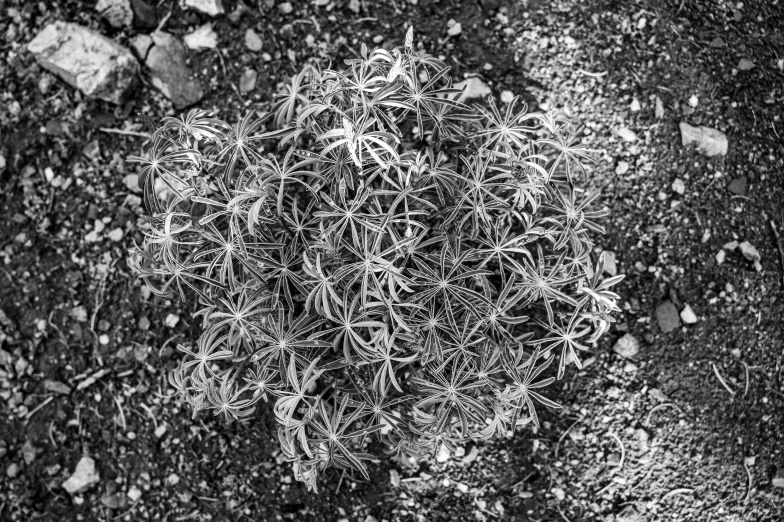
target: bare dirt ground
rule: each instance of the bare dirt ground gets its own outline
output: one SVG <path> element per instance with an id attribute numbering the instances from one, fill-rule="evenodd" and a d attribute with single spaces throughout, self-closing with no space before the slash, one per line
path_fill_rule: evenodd
<path id="1" fill-rule="evenodd" d="M 344 59 L 362 43 L 391 47 L 401 42 L 407 26 L 413 24 L 425 49 L 452 62 L 454 75 L 479 74 L 499 98 L 505 90 L 523 96 L 534 109 L 564 108 L 584 130 L 585 141 L 598 152 L 590 183 L 603 189 L 602 204 L 611 211 L 607 234 L 596 242 L 615 255 L 617 272 L 623 273 L 623 316 L 594 351 L 585 370 L 568 374 L 551 393 L 564 407 L 560 412 L 543 412 L 541 430 L 521 428 L 514 438 L 465 447 L 464 452 L 425 462 L 382 461 L 373 467 L 369 484 L 332 470 L 317 496 L 293 480 L 288 466 L 279 463 L 272 418 L 263 409 L 244 424 L 225 425 L 210 418 L 191 419 L 190 412 L 177 406 L 164 374 L 177 360 L 172 344 L 199 334 L 190 310 L 146 295 L 126 267 L 126 248 L 141 238 L 138 194 L 125 184 L 131 169 L 123 159 L 144 149 L 144 137 L 103 132 L 101 127 L 144 133 L 138 113 L 158 118 L 175 112 L 161 94 L 145 84 L 124 107 L 88 99 L 40 68 L 25 47 L 45 23 L 59 18 L 96 28 L 125 46 L 139 30 L 106 27 L 88 1 L 35 2 L 0 1 L 3 64 L 0 74 L 0 341 L 0 520 L 340 520 L 687 521 L 784 521 L 784 254 L 776 234 L 784 223 L 784 5 L 779 1 L 668 0 L 388 1 L 316 1 L 283 3 L 223 1 L 228 14 L 214 19 L 219 51 L 192 53 L 191 61 L 210 91 L 199 105 L 230 119 L 269 105 L 280 83 L 310 59 Z M 716 128 L 729 137 L 728 155 L 709 157 L 681 143 L 679 122 Z M 72 497 L 60 487 L 84 454 L 96 461 L 101 480 L 87 492 Z M 175 4 L 164 29 L 180 36 L 211 19 Z M 694 310 L 695 322 L 661 325 L 661 303 Z M 615 342 L 628 333 L 639 342 L 639 353 L 613 351 Z M 246 68 L 259 71 L 255 89 L 244 93 L 237 87 Z M 249 51 L 243 39 L 249 27 L 263 38 L 262 52 Z M 461 33 L 448 37 L 449 19 L 461 24 Z M 755 248 L 760 260 L 743 251 L 744 241 Z M 163 1 L 158 11 L 163 18 L 173 2 Z"/>

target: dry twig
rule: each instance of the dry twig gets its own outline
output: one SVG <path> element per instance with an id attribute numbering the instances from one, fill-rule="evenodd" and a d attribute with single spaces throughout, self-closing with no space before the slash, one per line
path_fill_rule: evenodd
<path id="1" fill-rule="evenodd" d="M 723 386 L 730 394 L 734 396 L 736 392 L 732 390 L 724 379 L 719 372 L 715 364 L 716 363 L 711 363 L 713 368 L 713 370 L 720 382 Z"/>

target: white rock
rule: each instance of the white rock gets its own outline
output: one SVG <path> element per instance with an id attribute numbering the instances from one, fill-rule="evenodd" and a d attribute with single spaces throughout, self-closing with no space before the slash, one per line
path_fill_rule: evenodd
<path id="1" fill-rule="evenodd" d="M 695 95 L 693 95 L 689 98 L 688 103 L 692 108 L 696 108 L 699 103 L 699 98 Z"/>
<path id="2" fill-rule="evenodd" d="M 663 102 L 658 96 L 656 96 L 655 103 L 655 116 L 658 120 L 663 118 L 665 114 L 665 110 Z"/>
<path id="3" fill-rule="evenodd" d="M 166 326 L 171 328 L 175 327 L 178 323 L 180 319 L 178 315 L 171 313 L 170 313 L 166 316 L 165 320 L 165 324 Z"/>
<path id="4" fill-rule="evenodd" d="M 289 2 L 284 2 L 278 6 L 279 11 L 283 14 L 289 14 L 293 11 L 293 7 L 291 3 Z"/>
<path id="5" fill-rule="evenodd" d="M 752 244 L 747 241 L 745 241 L 741 243 L 740 242 L 739 247 L 744 257 L 749 260 L 754 262 L 758 262 L 761 260 L 761 256 L 757 250 Z"/>
<path id="6" fill-rule="evenodd" d="M 213 17 L 225 13 L 222 0 L 185 0 L 185 6 L 189 7 Z"/>
<path id="7" fill-rule="evenodd" d="M 87 456 L 83 456 L 77 464 L 76 468 L 72 475 L 61 485 L 70 494 L 76 494 L 88 488 L 94 484 L 100 481 L 100 477 L 95 465 L 95 461 L 91 458 Z"/>
<path id="8" fill-rule="evenodd" d="M 639 112 L 641 109 L 641 105 L 638 99 L 634 97 L 630 105 L 630 111 L 635 112 Z"/>
<path id="9" fill-rule="evenodd" d="M 458 101 L 463 102 L 467 100 L 479 98 L 491 94 L 491 88 L 478 77 L 472 77 L 453 85 L 456 89 L 465 89 L 458 99 Z"/>
<path id="10" fill-rule="evenodd" d="M 696 323 L 698 319 L 695 313 L 691 307 L 687 303 L 684 307 L 680 313 L 681 320 L 686 324 L 692 324 Z"/>
<path id="11" fill-rule="evenodd" d="M 685 192 L 685 188 L 686 190 L 685 184 L 682 179 L 678 178 L 677 178 L 673 181 L 672 186 L 672 190 L 678 194 L 682 196 Z"/>
<path id="12" fill-rule="evenodd" d="M 717 264 L 721 264 L 725 261 L 726 255 L 727 254 L 723 251 L 725 250 L 720 250 L 715 256 L 715 257 Z"/>
<path id="13" fill-rule="evenodd" d="M 138 183 L 139 181 L 137 174 L 129 174 L 124 177 L 124 183 L 126 187 L 130 190 L 134 192 L 140 192 L 140 188 Z"/>
<path id="14" fill-rule="evenodd" d="M 133 486 L 128 490 L 127 494 L 128 498 L 133 502 L 135 502 L 140 499 L 142 495 L 142 491 L 138 488 L 139 487 Z"/>
<path id="15" fill-rule="evenodd" d="M 133 20 L 133 12 L 130 0 L 99 0 L 95 6 L 95 10 L 114 28 L 121 28 L 130 26 Z"/>
<path id="16" fill-rule="evenodd" d="M 187 47 L 193 50 L 213 49 L 217 47 L 218 43 L 218 34 L 214 31 L 211 23 L 207 23 L 199 27 L 192 32 L 183 37 L 183 41 Z"/>
<path id="17" fill-rule="evenodd" d="M 629 171 L 630 165 L 628 162 L 624 161 L 619 161 L 617 166 L 615 170 L 616 174 L 621 175 L 625 174 Z"/>
<path id="18" fill-rule="evenodd" d="M 115 242 L 117 242 L 121 241 L 124 236 L 124 232 L 122 228 L 117 227 L 109 232 L 108 235 L 109 239 Z"/>
<path id="19" fill-rule="evenodd" d="M 146 34 L 141 34 L 131 38 L 130 43 L 131 49 L 137 57 L 141 60 L 145 60 L 149 51 L 153 44 L 153 40 L 152 37 Z"/>
<path id="20" fill-rule="evenodd" d="M 456 483 L 456 488 L 462 493 L 467 493 L 469 489 L 467 485 L 462 483 L 458 483 L 457 485 Z"/>
<path id="21" fill-rule="evenodd" d="M 699 127 L 692 126 L 684 122 L 680 122 L 680 128 L 683 146 L 687 146 L 691 144 L 696 144 L 698 149 L 707 156 L 727 155 L 728 141 L 725 134 L 717 130 L 703 126 Z"/>
<path id="22" fill-rule="evenodd" d="M 503 90 L 500 96 L 500 99 L 502 103 L 508 104 L 512 102 L 514 98 L 514 93 L 513 95 L 512 91 L 507 90 Z"/>
<path id="23" fill-rule="evenodd" d="M 139 71 L 138 62 L 130 51 L 92 29 L 71 23 L 59 21 L 48 24 L 28 45 L 28 50 L 35 55 L 40 65 L 61 78 L 67 83 L 81 90 L 85 95 L 118 104 L 122 103 L 129 92 L 134 88 Z"/>
<path id="24" fill-rule="evenodd" d="M 618 274 L 616 254 L 611 251 L 607 251 L 603 254 L 605 255 L 604 268 L 604 272 L 613 277 Z"/>
<path id="25" fill-rule="evenodd" d="M 633 131 L 626 127 L 622 127 L 617 130 L 617 134 L 625 141 L 629 142 L 633 142 L 638 139 L 637 135 Z"/>
<path id="26" fill-rule="evenodd" d="M 261 51 L 263 44 L 262 40 L 258 34 L 251 28 L 248 28 L 245 34 L 245 44 L 248 49 L 253 52 L 257 52 Z M 307 35 L 312 38 L 312 35 Z"/>
<path id="27" fill-rule="evenodd" d="M 446 446 L 442 444 L 439 448 L 436 458 L 437 462 L 442 463 L 446 462 L 451 458 L 451 454 L 449 450 Z"/>
<path id="28" fill-rule="evenodd" d="M 737 63 L 737 69 L 741 71 L 746 71 L 750 70 L 755 67 L 755 63 L 751 60 L 747 58 L 742 58 L 739 61 L 738 65 Z"/>
<path id="29" fill-rule="evenodd" d="M 625 335 L 618 339 L 612 349 L 619 355 L 625 358 L 630 358 L 636 356 L 639 352 L 639 343 L 635 337 L 631 333 L 626 333 Z"/>
<path id="30" fill-rule="evenodd" d="M 453 19 L 449 19 L 448 26 L 447 34 L 450 36 L 456 36 L 462 33 L 462 26 L 459 22 L 455 22 Z"/>

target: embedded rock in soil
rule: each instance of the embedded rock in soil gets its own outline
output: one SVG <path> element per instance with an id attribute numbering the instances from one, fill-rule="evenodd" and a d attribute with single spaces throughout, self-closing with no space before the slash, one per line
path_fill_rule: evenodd
<path id="1" fill-rule="evenodd" d="M 461 89 L 465 87 L 465 89 L 458 99 L 459 102 L 463 102 L 467 100 L 479 98 L 491 94 L 491 90 L 484 81 L 477 77 L 472 77 L 454 84 L 454 88 Z"/>
<path id="2" fill-rule="evenodd" d="M 240 78 L 239 85 L 239 89 L 241 93 L 247 93 L 254 90 L 256 85 L 257 77 L 257 71 L 250 69 L 246 69 L 243 73 Z"/>
<path id="3" fill-rule="evenodd" d="M 192 70 L 186 63 L 187 51 L 184 45 L 175 37 L 165 32 L 157 31 L 151 35 L 154 44 L 147 54 L 146 64 L 150 71 L 152 84 L 164 94 L 178 109 L 197 103 L 204 95 L 204 90 L 201 83 Z"/>
<path id="4" fill-rule="evenodd" d="M 683 146 L 687 146 L 691 144 L 696 144 L 698 149 L 707 156 L 727 155 L 728 141 L 726 135 L 720 131 L 705 126 L 695 127 L 684 122 L 680 122 L 680 128 Z"/>
<path id="5" fill-rule="evenodd" d="M 687 304 L 683 308 L 680 313 L 680 317 L 684 324 L 692 324 L 696 323 L 698 319 L 696 315 L 691 306 Z"/>
<path id="6" fill-rule="evenodd" d="M 88 96 L 117 104 L 122 103 L 127 95 L 134 87 L 139 70 L 138 63 L 130 51 L 93 30 L 76 24 L 58 21 L 48 24 L 28 45 L 28 50 L 36 56 L 39 64 Z"/>
<path id="7" fill-rule="evenodd" d="M 145 60 L 147 56 L 148 50 L 153 46 L 153 41 L 150 36 L 145 34 L 141 34 L 136 36 L 130 40 L 130 45 L 132 50 L 137 57 L 141 60 Z"/>
<path id="8" fill-rule="evenodd" d="M 663 333 L 667 333 L 677 328 L 680 324 L 680 318 L 677 309 L 672 302 L 668 300 L 659 305 L 656 310 L 656 317 L 659 327 Z"/>
<path id="9" fill-rule="evenodd" d="M 263 43 L 260 37 L 253 29 L 249 28 L 245 34 L 245 44 L 248 49 L 253 52 L 258 52 L 262 50 Z"/>
<path id="10" fill-rule="evenodd" d="M 636 356 L 639 352 L 639 343 L 633 335 L 628 333 L 617 340 L 613 348 L 616 353 L 625 358 L 630 358 Z"/>
<path id="11" fill-rule="evenodd" d="M 153 29 L 157 27 L 158 22 L 156 9 L 152 6 L 143 0 L 130 0 L 131 6 L 134 14 L 133 21 L 133 26 L 142 29 Z"/>
<path id="12" fill-rule="evenodd" d="M 744 257 L 750 261 L 757 262 L 761 261 L 761 256 L 757 250 L 752 244 L 747 241 L 745 241 L 741 243 L 740 242 L 739 247 Z"/>
<path id="13" fill-rule="evenodd" d="M 185 5 L 196 10 L 213 17 L 225 13 L 222 0 L 185 0 Z"/>
<path id="14" fill-rule="evenodd" d="M 641 514 L 631 505 L 627 505 L 615 518 L 615 522 L 643 522 L 643 518 Z"/>
<path id="15" fill-rule="evenodd" d="M 183 37 L 184 42 L 188 48 L 198 51 L 205 49 L 213 49 L 217 47 L 218 43 L 218 38 L 217 33 L 212 29 L 212 24 L 208 23 L 201 26 Z"/>
<path id="16" fill-rule="evenodd" d="M 99 0 L 95 6 L 95 10 L 114 28 L 121 28 L 130 26 L 133 20 L 133 11 L 131 5 L 130 0 Z"/>
<path id="17" fill-rule="evenodd" d="M 776 475 L 773 479 L 771 484 L 775 487 L 784 488 L 784 468 L 780 469 L 779 469 Z"/>
<path id="18" fill-rule="evenodd" d="M 91 457 L 83 456 L 78 463 L 74 472 L 61 486 L 69 493 L 73 494 L 77 493 L 85 489 L 98 482 L 100 477 L 95 467 L 95 462 Z"/>
<path id="19" fill-rule="evenodd" d="M 745 196 L 747 191 L 747 178 L 744 176 L 732 180 L 727 189 L 732 193 L 736 195 Z"/>

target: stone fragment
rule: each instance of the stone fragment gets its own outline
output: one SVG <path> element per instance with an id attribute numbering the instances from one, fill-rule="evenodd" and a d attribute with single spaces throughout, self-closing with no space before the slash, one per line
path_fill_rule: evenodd
<path id="1" fill-rule="evenodd" d="M 664 118 L 665 113 L 665 109 L 663 101 L 657 96 L 656 95 L 655 104 L 655 115 L 656 119 L 660 119 Z"/>
<path id="2" fill-rule="evenodd" d="M 31 465 L 35 460 L 38 454 L 41 450 L 37 449 L 32 443 L 29 439 L 25 441 L 22 447 L 22 452 L 24 461 L 27 466 Z"/>
<path id="3" fill-rule="evenodd" d="M 151 34 L 154 44 L 147 54 L 146 64 L 150 71 L 151 80 L 152 84 L 171 100 L 176 108 L 183 108 L 198 102 L 204 95 L 204 90 L 200 81 L 186 63 L 187 55 L 187 48 L 175 37 L 160 30 Z"/>
<path id="4" fill-rule="evenodd" d="M 612 349 L 619 355 L 625 358 L 630 358 L 636 356 L 639 352 L 639 343 L 633 335 L 626 333 L 625 335 L 618 339 Z"/>
<path id="5" fill-rule="evenodd" d="M 703 126 L 697 127 L 692 126 L 685 122 L 680 122 L 680 128 L 683 146 L 687 146 L 694 143 L 700 151 L 707 156 L 727 155 L 728 141 L 726 135 L 720 131 Z"/>
<path id="6" fill-rule="evenodd" d="M 16 477 L 19 473 L 20 470 L 18 465 L 16 463 L 12 463 L 7 466 L 6 471 L 8 478 L 12 479 Z"/>
<path id="7" fill-rule="evenodd" d="M 757 250 L 752 244 L 747 241 L 740 243 L 739 246 L 740 250 L 744 257 L 750 261 L 757 262 L 761 261 L 761 256 Z"/>
<path id="8" fill-rule="evenodd" d="M 142 491 L 136 486 L 132 486 L 128 491 L 127 494 L 128 498 L 133 502 L 135 502 L 140 499 L 142 495 Z"/>
<path id="9" fill-rule="evenodd" d="M 605 251 L 604 268 L 603 267 L 604 272 L 613 277 L 618 274 L 617 263 L 617 258 L 615 253 L 611 251 Z"/>
<path id="10" fill-rule="evenodd" d="M 117 104 L 121 104 L 135 85 L 139 70 L 138 63 L 130 51 L 92 29 L 68 22 L 57 21 L 49 24 L 28 44 L 28 50 L 36 56 L 39 64 L 88 96 Z"/>
<path id="11" fill-rule="evenodd" d="M 70 394 L 71 388 L 67 385 L 59 381 L 53 380 L 44 380 L 44 387 L 45 391 L 50 392 L 66 395 Z"/>
<path id="12" fill-rule="evenodd" d="M 630 164 L 626 161 L 619 161 L 617 167 L 616 165 L 615 173 L 618 175 L 622 175 L 626 174 L 629 170 L 630 168 Z"/>
<path id="13" fill-rule="evenodd" d="M 213 17 L 223 14 L 225 11 L 221 0 L 185 0 L 185 6 L 196 10 Z"/>
<path id="14" fill-rule="evenodd" d="M 245 93 L 251 92 L 255 89 L 257 78 L 257 72 L 252 69 L 246 69 L 242 74 L 240 78 L 239 84 L 239 88 L 240 92 Z"/>
<path id="15" fill-rule="evenodd" d="M 663 333 L 667 333 L 677 328 L 680 324 L 680 319 L 678 311 L 672 302 L 668 300 L 659 305 L 656 310 L 656 318 L 660 329 Z"/>
<path id="16" fill-rule="evenodd" d="M 450 36 L 459 36 L 462 32 L 462 26 L 460 23 L 450 19 L 448 23 L 448 27 L 447 34 Z"/>
<path id="17" fill-rule="evenodd" d="M 289 2 L 285 2 L 278 5 L 278 9 L 281 13 L 285 15 L 289 14 L 293 11 L 293 7 L 291 3 Z"/>
<path id="18" fill-rule="evenodd" d="M 784 488 L 784 467 L 780 468 L 777 473 L 772 480 L 772 486 L 780 488 Z"/>
<path id="19" fill-rule="evenodd" d="M 710 42 L 710 46 L 715 48 L 719 48 L 724 47 L 725 43 L 723 39 L 721 37 L 717 36 Z"/>
<path id="20" fill-rule="evenodd" d="M 630 142 L 635 142 L 638 138 L 635 132 L 630 129 L 626 127 L 622 127 L 617 130 L 617 134 L 625 141 Z"/>
<path id="21" fill-rule="evenodd" d="M 132 11 L 133 9 L 133 26 L 140 29 L 156 29 L 158 22 L 157 13 L 156 9 L 144 0 L 130 0 Z"/>
<path id="22" fill-rule="evenodd" d="M 738 70 L 742 71 L 746 71 L 750 70 L 755 67 L 755 63 L 751 60 L 747 58 L 741 58 L 738 63 L 737 68 Z"/>
<path id="23" fill-rule="evenodd" d="M 747 179 L 744 175 L 743 177 L 736 178 L 731 181 L 727 189 L 732 193 L 736 195 L 745 196 L 747 192 Z"/>
<path id="24" fill-rule="evenodd" d="M 252 28 L 248 28 L 245 33 L 245 44 L 248 49 L 253 52 L 257 52 L 261 51 L 263 44 L 262 40 L 258 34 Z"/>
<path id="25" fill-rule="evenodd" d="M 111 26 L 118 29 L 130 26 L 133 20 L 134 15 L 131 5 L 130 0 L 98 0 L 95 9 Z"/>
<path id="26" fill-rule="evenodd" d="M 95 461 L 91 458 L 87 456 L 83 456 L 77 464 L 76 468 L 72 475 L 61 485 L 70 494 L 75 494 L 86 489 L 100 481 L 100 477 L 95 465 Z"/>
<path id="27" fill-rule="evenodd" d="M 199 27 L 192 32 L 183 37 L 184 42 L 187 47 L 193 50 L 213 49 L 217 47 L 218 43 L 218 36 L 209 22 Z"/>
<path id="28" fill-rule="evenodd" d="M 698 318 L 693 310 L 690 305 L 686 304 L 680 313 L 680 317 L 684 324 L 693 324 L 697 322 Z"/>
<path id="29" fill-rule="evenodd" d="M 627 505 L 622 511 L 615 516 L 615 522 L 643 522 L 644 518 L 636 509 L 633 505 Z"/>
<path id="30" fill-rule="evenodd" d="M 454 84 L 454 87 L 458 89 L 464 89 L 458 100 L 460 102 L 464 102 L 468 100 L 479 98 L 491 94 L 491 89 L 480 77 L 472 77 Z"/>
<path id="31" fill-rule="evenodd" d="M 678 178 L 677 178 L 673 181 L 672 186 L 672 190 L 678 194 L 682 196 L 685 192 L 685 188 L 686 190 L 685 184 L 682 179 Z"/>

